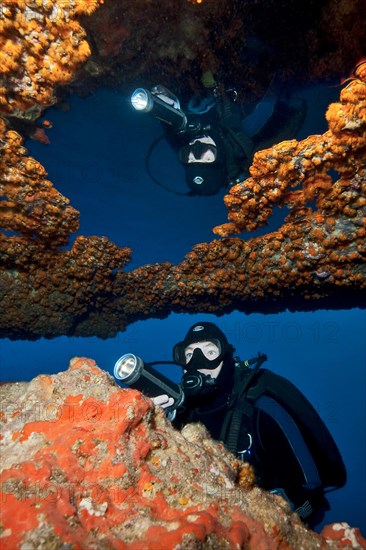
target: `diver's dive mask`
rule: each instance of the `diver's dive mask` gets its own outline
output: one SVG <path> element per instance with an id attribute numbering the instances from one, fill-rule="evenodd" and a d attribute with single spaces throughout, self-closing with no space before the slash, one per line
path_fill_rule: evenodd
<path id="1" fill-rule="evenodd" d="M 207 395 L 212 393 L 216 390 L 217 384 L 217 380 L 210 375 L 201 373 L 200 370 L 214 370 L 221 364 L 223 355 L 220 342 L 216 340 L 212 342 L 218 348 L 219 354 L 215 359 L 210 360 L 199 347 L 195 348 L 189 361 L 184 365 L 185 373 L 182 378 L 181 384 L 184 394 L 188 397 L 199 395 Z"/>
<path id="2" fill-rule="evenodd" d="M 183 364 L 185 370 L 189 371 L 200 370 L 204 369 L 213 370 L 217 368 L 222 361 L 223 356 L 222 355 L 221 345 L 219 341 L 213 341 L 212 343 L 217 346 L 219 355 L 214 359 L 209 359 L 202 350 L 202 349 L 198 347 L 193 350 L 192 356 L 184 366 Z"/>
<path id="3" fill-rule="evenodd" d="M 209 322 L 197 323 L 191 327 L 183 341 L 177 343 L 173 349 L 173 361 L 187 370 L 198 369 L 212 369 L 216 368 L 227 353 L 231 351 L 231 347 L 228 342 L 225 335 L 217 326 Z M 186 349 L 192 344 L 196 344 L 202 342 L 210 342 L 216 346 L 218 351 L 217 357 L 212 361 L 208 352 L 195 353 L 198 348 L 195 349 L 190 358 L 186 357 Z M 207 353 L 206 357 L 203 353 Z M 208 348 L 203 347 L 204 350 Z"/>
<path id="4" fill-rule="evenodd" d="M 217 147 L 215 141 L 211 137 L 207 136 L 201 136 L 203 137 L 193 139 L 189 144 L 182 147 L 179 152 L 179 159 L 183 164 L 198 163 L 213 163 L 217 161 Z"/>

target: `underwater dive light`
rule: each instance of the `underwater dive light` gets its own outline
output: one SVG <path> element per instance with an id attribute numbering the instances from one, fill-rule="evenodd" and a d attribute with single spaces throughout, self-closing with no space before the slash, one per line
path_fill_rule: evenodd
<path id="1" fill-rule="evenodd" d="M 173 398 L 174 402 L 172 408 L 176 408 L 182 404 L 184 400 L 184 394 L 180 386 L 169 379 L 153 368 L 149 364 L 145 364 L 140 357 L 138 357 L 131 353 L 127 353 L 118 359 L 114 367 L 114 374 L 115 378 L 132 387 L 142 392 L 150 397 L 154 397 L 165 394 Z"/>
<path id="2" fill-rule="evenodd" d="M 151 111 L 153 104 L 151 97 L 151 93 L 146 90 L 142 88 L 137 88 L 133 93 L 131 97 L 131 102 L 133 107 L 138 111 L 148 112 Z"/>
<path id="3" fill-rule="evenodd" d="M 187 125 L 187 119 L 185 113 L 180 108 L 176 108 L 173 104 L 170 104 L 162 99 L 158 95 L 143 88 L 138 88 L 131 94 L 131 103 L 135 110 L 142 112 L 149 113 L 158 119 L 172 127 L 176 131 L 184 131 Z"/>

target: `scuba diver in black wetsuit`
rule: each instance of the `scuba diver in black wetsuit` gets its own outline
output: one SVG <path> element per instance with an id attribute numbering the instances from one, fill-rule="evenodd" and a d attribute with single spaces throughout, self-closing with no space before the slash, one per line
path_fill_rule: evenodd
<path id="1" fill-rule="evenodd" d="M 150 91 L 140 88 L 132 94 L 131 101 L 135 109 L 145 112 L 149 112 L 163 123 L 165 131 L 164 136 L 177 153 L 185 171 L 185 180 L 190 191 L 185 194 L 206 196 L 217 194 L 221 189 L 229 187 L 243 178 L 245 168 L 249 166 L 253 150 L 252 140 L 241 130 L 242 113 L 235 90 L 225 90 L 213 80 L 210 92 L 212 100 L 205 112 L 200 112 L 197 106 L 190 112 L 189 107 L 186 113 L 181 109 L 179 99 L 163 86 L 157 85 Z"/>
<path id="2" fill-rule="evenodd" d="M 222 441 L 229 450 L 253 465 L 259 486 L 286 499 L 290 505 L 310 528 L 314 528 L 322 519 L 329 506 L 325 493 L 329 490 L 342 487 L 346 481 L 346 473 L 342 458 L 329 431 L 313 407 L 298 389 L 286 379 L 260 367 L 267 358 L 263 355 L 244 363 L 234 356 L 234 349 L 222 331 L 213 323 L 203 322 L 192 325 L 183 341 L 176 344 L 173 350 L 173 361 L 183 367 L 184 373 L 180 386 L 185 396 L 170 418 L 178 429 L 190 422 L 200 422 L 204 424 L 214 439 Z M 172 399 L 165 395 L 159 395 L 152 400 L 165 408 L 172 405 Z"/>
<path id="3" fill-rule="evenodd" d="M 167 139 L 178 151 L 179 159 L 185 168 L 185 179 L 191 193 L 197 195 L 212 195 L 217 193 L 223 188 L 227 188 L 244 178 L 244 172 L 250 164 L 253 151 L 253 142 L 241 129 L 243 115 L 235 90 L 225 90 L 217 85 L 211 90 L 214 101 L 206 112 L 198 114 L 190 114 L 189 119 L 196 129 L 193 134 L 189 136 L 188 142 L 181 134 L 167 133 Z"/>
<path id="4" fill-rule="evenodd" d="M 292 99 L 284 100 L 281 96 L 281 84 L 278 79 L 274 79 L 262 100 L 247 119 L 240 103 L 235 89 L 227 89 L 217 82 L 209 71 L 204 76 L 203 80 L 205 88 L 208 93 L 202 100 L 195 104 L 193 97 L 184 112 L 181 108 L 179 99 L 162 85 L 154 86 L 151 91 L 141 88 L 136 89 L 131 96 L 131 102 L 136 111 L 147 112 L 160 120 L 164 128 L 164 137 L 177 153 L 178 157 L 184 168 L 186 183 L 189 189 L 189 193 L 179 193 L 164 186 L 152 175 L 149 165 L 151 154 L 160 137 L 153 143 L 147 156 L 147 169 L 151 178 L 166 190 L 179 194 L 208 196 L 217 194 L 222 189 L 228 190 L 231 186 L 247 177 L 253 154 L 261 145 L 268 146 L 269 140 L 282 139 L 290 139 L 302 124 L 305 116 L 305 102 L 300 99 L 295 106 Z M 290 134 L 277 136 L 279 129 L 284 129 Z"/>

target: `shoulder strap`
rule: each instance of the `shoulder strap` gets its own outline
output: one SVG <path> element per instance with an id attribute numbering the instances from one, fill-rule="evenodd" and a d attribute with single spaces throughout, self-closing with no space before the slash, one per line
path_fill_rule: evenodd
<path id="1" fill-rule="evenodd" d="M 303 476 L 304 482 L 303 487 L 307 489 L 314 489 L 320 487 L 322 484 L 316 464 L 308 447 L 298 426 L 290 414 L 274 399 L 263 394 L 256 402 L 256 407 L 265 412 L 274 420 L 285 437 L 300 468 Z"/>
<path id="2" fill-rule="evenodd" d="M 234 144 L 241 151 L 241 155 L 247 158 L 251 158 L 253 151 L 253 142 L 251 138 L 246 135 L 241 131 L 234 131 L 233 129 L 223 126 L 221 126 L 227 138 L 231 141 L 232 145 Z"/>
<path id="3" fill-rule="evenodd" d="M 228 406 L 228 409 L 223 422 L 220 435 L 220 440 L 224 442 L 227 448 L 235 454 L 238 450 L 238 443 L 240 431 L 245 416 L 248 424 L 252 416 L 254 408 L 252 404 L 245 399 L 247 390 L 261 366 L 267 359 L 267 355 L 259 353 L 257 357 L 249 360 L 243 361 L 238 360 L 236 363 L 234 379 L 234 385 Z M 253 369 L 250 365 L 254 365 Z"/>
<path id="4" fill-rule="evenodd" d="M 290 417 L 297 427 L 317 469 L 324 488 L 340 488 L 346 483 L 346 472 L 342 457 L 332 436 L 320 416 L 311 404 L 298 388 L 288 380 L 268 370 L 263 369 L 253 385 L 248 389 L 247 398 L 273 417 L 274 403 L 278 403 L 277 411 L 281 411 L 275 420 L 288 440 L 292 437 L 288 422 L 284 419 Z M 303 454 L 296 457 L 298 461 L 303 460 L 303 466 L 309 463 Z M 268 407 L 269 400 L 263 400 L 263 395 L 271 400 L 271 407 Z M 303 453 L 298 445 L 298 452 Z M 314 479 L 313 473 L 309 476 Z"/>

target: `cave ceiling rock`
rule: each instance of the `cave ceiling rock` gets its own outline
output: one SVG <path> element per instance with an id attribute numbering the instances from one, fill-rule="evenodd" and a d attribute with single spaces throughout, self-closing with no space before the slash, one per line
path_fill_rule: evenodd
<path id="1" fill-rule="evenodd" d="M 59 80 L 58 64 L 66 60 L 72 74 L 65 73 L 68 79 L 76 78 L 74 73 L 93 58 L 84 30 L 76 17 L 97 9 L 98 1 L 61 3 L 67 14 L 59 10 L 54 18 L 52 2 L 27 2 L 27 14 L 19 12 L 24 3 L 5 0 L 1 23 L 1 48 L 5 69 L 2 76 L 0 137 L 1 187 L 2 200 L 0 207 L 3 232 L 0 237 L 1 262 L 0 285 L 2 311 L 0 334 L 4 337 L 33 339 L 66 335 L 111 337 L 134 321 L 151 317 L 165 317 L 171 312 L 207 312 L 219 314 L 235 310 L 264 312 L 325 307 L 350 307 L 364 304 L 365 286 L 365 255 L 366 63 L 361 63 L 340 93 L 340 101 L 330 105 L 327 112 L 328 130 L 322 135 L 310 136 L 303 141 L 289 140 L 255 154 L 248 179 L 233 187 L 224 199 L 229 211 L 229 222 L 213 230 L 223 238 L 196 245 L 178 266 L 165 263 L 142 266 L 129 272 L 122 271 L 130 258 L 131 249 L 117 247 L 105 237 L 77 237 L 70 248 L 70 236 L 77 231 L 79 214 L 53 186 L 40 162 L 30 157 L 23 144 L 22 135 L 11 127 L 12 116 L 25 119 L 54 101 L 56 86 L 65 83 L 65 75 Z M 278 230 L 263 236 L 246 240 L 231 236 L 267 223 L 274 205 L 290 208 L 290 212 L 282 226 Z M 28 65 L 34 57 L 45 68 L 39 81 Z M 66 42 L 73 39 L 75 59 L 66 58 Z M 11 39 L 15 28 L 17 39 Z"/>

